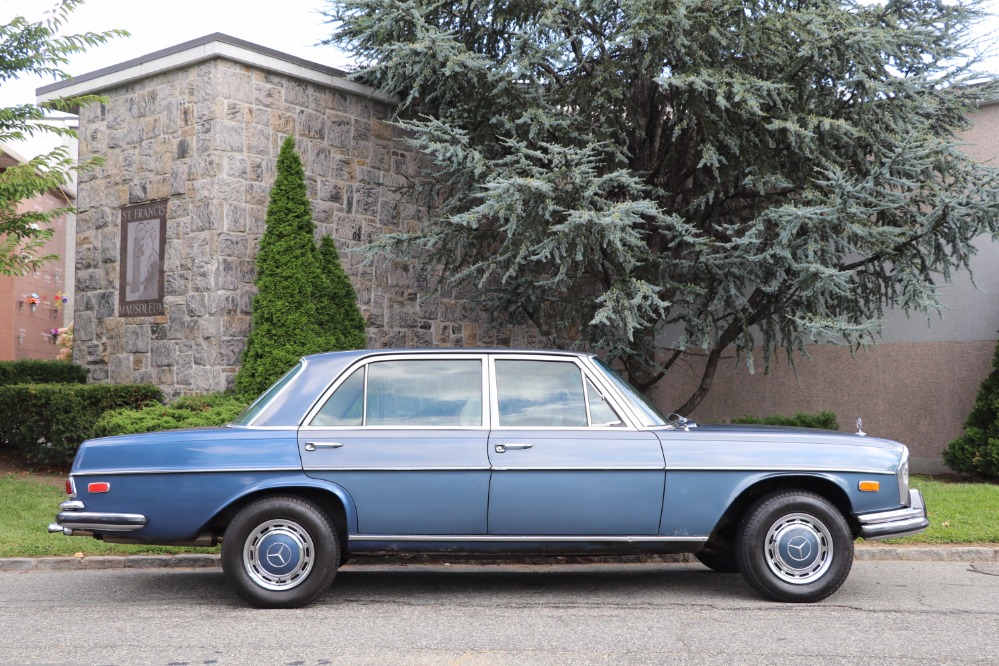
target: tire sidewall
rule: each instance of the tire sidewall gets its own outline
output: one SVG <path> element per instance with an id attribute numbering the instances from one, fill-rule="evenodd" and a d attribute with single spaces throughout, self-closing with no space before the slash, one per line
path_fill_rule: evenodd
<path id="1" fill-rule="evenodd" d="M 339 544 L 333 523 L 325 512 L 314 503 L 298 497 L 280 496 L 256 500 L 239 511 L 227 528 L 223 540 L 221 558 L 224 575 L 237 594 L 251 605 L 262 608 L 296 608 L 309 604 L 329 588 L 339 564 Z M 273 590 L 263 587 L 251 577 L 244 562 L 244 547 L 249 536 L 261 525 L 271 520 L 292 520 L 307 531 L 312 542 L 313 563 L 304 580 L 291 589 Z"/>
<path id="2" fill-rule="evenodd" d="M 749 510 L 737 531 L 736 556 L 739 567 L 747 583 L 764 596 L 773 600 L 788 602 L 815 602 L 830 596 L 842 585 L 853 565 L 853 536 L 845 519 L 836 507 L 819 495 L 803 491 L 785 491 L 760 498 Z M 767 552 L 767 536 L 770 529 L 784 518 L 795 514 L 804 514 L 820 522 L 829 533 L 832 548 L 831 561 L 827 569 L 816 580 L 806 583 L 791 583 L 780 578 L 769 566 Z"/>

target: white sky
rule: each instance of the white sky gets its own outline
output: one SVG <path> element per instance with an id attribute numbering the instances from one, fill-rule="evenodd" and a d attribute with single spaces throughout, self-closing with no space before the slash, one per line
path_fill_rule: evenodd
<path id="1" fill-rule="evenodd" d="M 116 40 L 75 57 L 65 69 L 69 74 L 83 74 L 216 32 L 222 33 L 312 61 L 340 68 L 349 68 L 349 59 L 332 47 L 314 45 L 331 33 L 330 27 L 324 24 L 317 10 L 326 6 L 325 0 L 281 0 L 265 2 L 261 0 L 89 0 L 72 13 L 65 32 L 71 33 L 119 28 L 129 31 L 133 36 Z M 35 101 L 35 89 L 54 81 L 33 78 L 8 81 L 0 89 L 0 107 Z M 55 4 L 55 0 L 0 0 L 0 23 L 7 23 L 14 16 L 21 15 L 35 20 Z M 999 0 L 987 0 L 995 16 L 981 29 L 999 31 Z M 991 70 L 999 72 L 999 54 L 989 62 Z"/>
<path id="2" fill-rule="evenodd" d="M 218 32 L 312 61 L 335 67 L 348 67 L 349 59 L 332 47 L 313 46 L 331 33 L 331 28 L 323 23 L 317 10 L 326 6 L 324 0 L 282 0 L 264 2 L 260 0 L 89 0 L 73 12 L 63 32 L 69 34 L 90 31 L 97 32 L 115 28 L 127 30 L 132 37 L 118 38 L 75 57 L 64 70 L 73 75 L 84 74 L 187 41 Z M 55 80 L 32 78 L 5 82 L 0 89 L 0 107 L 35 102 L 35 90 Z M 54 0 L 0 0 L 0 23 L 8 23 L 14 15 L 36 20 L 56 4 Z"/>

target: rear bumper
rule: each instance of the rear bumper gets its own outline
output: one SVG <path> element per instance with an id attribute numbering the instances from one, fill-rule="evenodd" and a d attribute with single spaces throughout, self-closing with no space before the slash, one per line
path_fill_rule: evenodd
<path id="1" fill-rule="evenodd" d="M 929 526 L 925 504 L 919 490 L 909 489 L 910 501 L 908 507 L 894 510 L 861 515 L 857 517 L 861 527 L 860 536 L 869 540 L 900 537 L 921 533 Z"/>
<path id="2" fill-rule="evenodd" d="M 86 512 L 83 502 L 70 500 L 60 504 L 61 511 L 57 514 L 55 522 L 51 523 L 48 527 L 50 534 L 60 532 L 68 536 L 79 535 L 89 536 L 95 533 L 117 533 L 137 531 L 145 527 L 147 523 L 146 516 L 139 514 L 109 513 Z"/>

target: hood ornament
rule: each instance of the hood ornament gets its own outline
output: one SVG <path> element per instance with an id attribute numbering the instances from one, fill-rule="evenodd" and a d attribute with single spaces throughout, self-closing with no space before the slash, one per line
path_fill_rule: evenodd
<path id="1" fill-rule="evenodd" d="M 856 421 L 857 429 L 856 435 L 862 437 L 867 435 L 862 429 L 862 418 L 858 417 Z"/>

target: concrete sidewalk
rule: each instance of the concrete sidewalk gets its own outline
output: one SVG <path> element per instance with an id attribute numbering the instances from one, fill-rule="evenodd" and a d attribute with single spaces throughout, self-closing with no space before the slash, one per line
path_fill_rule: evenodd
<path id="1" fill-rule="evenodd" d="M 220 555 L 212 553 L 206 554 L 58 557 L 24 558 L 0 558 L 0 572 L 68 570 L 183 568 L 188 569 L 215 568 L 220 567 Z M 690 554 L 665 555 L 521 557 L 523 558 L 437 554 L 433 555 L 392 555 L 360 556 L 350 559 L 349 567 L 360 567 L 372 565 L 442 564 L 501 564 L 552 565 L 606 563 L 687 563 L 698 561 Z M 855 561 L 936 561 L 999 562 L 999 546 L 992 545 L 974 546 L 887 546 L 862 544 L 855 547 Z"/>

